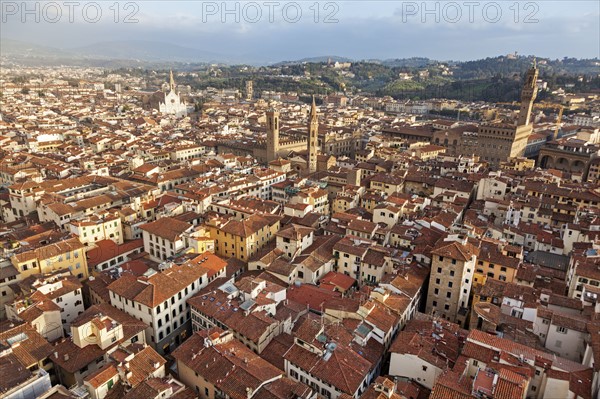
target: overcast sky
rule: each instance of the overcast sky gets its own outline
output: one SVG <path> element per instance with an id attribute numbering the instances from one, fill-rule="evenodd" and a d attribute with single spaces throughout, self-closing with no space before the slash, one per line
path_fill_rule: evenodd
<path id="1" fill-rule="evenodd" d="M 20 1 L 2 0 L 2 37 L 60 48 L 70 48 L 102 42 L 133 40 L 157 41 L 195 48 L 218 54 L 244 56 L 272 61 L 286 60 L 325 55 L 337 55 L 355 59 L 374 58 L 400 58 L 420 56 L 443 60 L 468 60 L 515 52 L 553 58 L 572 57 L 591 58 L 600 56 L 600 1 L 561 1 L 543 0 L 530 2 L 502 1 L 411 2 L 407 1 L 287 1 L 283 0 L 250 2 L 168 1 L 139 0 L 131 2 L 110 0 L 93 2 L 81 1 L 74 7 L 62 1 L 49 2 L 30 2 L 28 6 L 32 13 L 26 14 Z"/>

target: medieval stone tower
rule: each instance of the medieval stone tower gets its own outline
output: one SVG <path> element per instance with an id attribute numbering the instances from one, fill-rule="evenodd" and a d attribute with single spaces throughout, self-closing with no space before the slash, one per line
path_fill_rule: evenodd
<path id="1" fill-rule="evenodd" d="M 267 159 L 267 163 L 277 159 L 279 150 L 279 112 L 271 108 L 266 111 L 267 147 L 266 157 Z"/>
<path id="2" fill-rule="evenodd" d="M 314 95 L 313 99 L 310 112 L 308 126 L 308 134 L 309 134 L 307 142 L 308 166 L 308 173 L 311 174 L 317 172 L 318 141 L 318 119 Z"/>
<path id="3" fill-rule="evenodd" d="M 247 101 L 251 101 L 253 97 L 253 82 L 252 80 L 248 80 L 245 85 L 246 89 L 246 99 Z"/>
<path id="4" fill-rule="evenodd" d="M 525 151 L 530 134 L 531 135 L 533 127 L 530 123 L 530 117 L 533 106 L 533 102 L 537 94 L 537 82 L 538 72 L 535 61 L 527 73 L 521 95 L 522 104 L 520 113 L 516 123 L 485 123 L 480 125 L 478 129 L 478 139 L 475 146 L 467 147 L 463 139 L 462 148 L 462 152 L 465 153 L 471 152 L 479 156 L 483 160 L 489 162 L 492 167 L 498 167 L 500 163 L 512 158 L 524 156 Z"/>
<path id="5" fill-rule="evenodd" d="M 535 60 L 532 66 L 528 71 L 525 78 L 525 82 L 521 94 L 521 106 L 517 123 L 517 126 L 529 125 L 531 113 L 533 107 L 533 103 L 537 95 L 537 85 L 538 71 Z"/>

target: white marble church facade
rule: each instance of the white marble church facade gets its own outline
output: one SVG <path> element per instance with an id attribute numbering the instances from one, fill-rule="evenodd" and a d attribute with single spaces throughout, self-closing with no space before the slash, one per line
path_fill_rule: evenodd
<path id="1" fill-rule="evenodd" d="M 182 117 L 187 115 L 188 109 L 185 101 L 182 101 L 179 94 L 175 91 L 176 87 L 174 80 L 172 70 L 170 73 L 170 79 L 169 92 L 165 94 L 165 98 L 164 102 L 159 102 L 159 110 L 162 114 L 167 115 L 174 115 L 177 117 Z"/>

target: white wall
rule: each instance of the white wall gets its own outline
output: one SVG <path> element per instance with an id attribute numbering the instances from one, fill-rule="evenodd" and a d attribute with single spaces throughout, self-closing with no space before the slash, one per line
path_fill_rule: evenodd
<path id="1" fill-rule="evenodd" d="M 412 379 L 431 390 L 439 375 L 442 373 L 441 369 L 428 363 L 416 356 L 411 354 L 405 354 L 391 353 L 389 371 L 389 375 L 394 376 L 403 377 Z"/>

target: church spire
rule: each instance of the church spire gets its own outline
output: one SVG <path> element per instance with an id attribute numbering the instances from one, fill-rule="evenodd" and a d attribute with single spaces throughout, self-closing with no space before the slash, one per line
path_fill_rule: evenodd
<path id="1" fill-rule="evenodd" d="M 172 70 L 170 70 L 170 90 L 173 91 L 175 90 L 175 84 Z"/>

